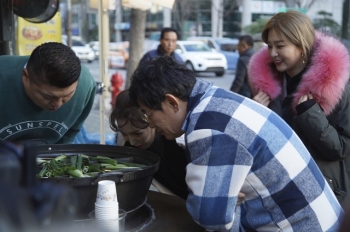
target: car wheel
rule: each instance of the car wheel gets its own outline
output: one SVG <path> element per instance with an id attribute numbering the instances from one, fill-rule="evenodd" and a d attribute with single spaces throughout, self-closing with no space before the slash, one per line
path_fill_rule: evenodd
<path id="1" fill-rule="evenodd" d="M 215 72 L 216 76 L 219 77 L 223 76 L 225 72 Z"/>
<path id="2" fill-rule="evenodd" d="M 191 70 L 194 71 L 194 69 L 192 63 L 189 61 L 186 62 L 186 67 Z"/>
<path id="3" fill-rule="evenodd" d="M 88 63 L 90 63 L 94 60 L 88 60 Z"/>

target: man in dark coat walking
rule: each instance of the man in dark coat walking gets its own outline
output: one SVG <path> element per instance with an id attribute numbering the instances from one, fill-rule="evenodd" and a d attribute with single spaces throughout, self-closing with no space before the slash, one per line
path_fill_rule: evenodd
<path id="1" fill-rule="evenodd" d="M 176 30 L 172 28 L 167 28 L 162 29 L 160 37 L 160 44 L 159 44 L 157 49 L 152 50 L 146 53 L 142 58 L 140 62 L 141 63 L 147 60 L 155 58 L 159 56 L 167 55 L 172 57 L 174 59 L 179 63 L 183 63 L 182 59 L 178 54 L 174 52 L 176 48 L 176 43 L 178 39 L 178 34 Z"/>
<path id="2" fill-rule="evenodd" d="M 249 61 L 254 52 L 253 46 L 254 44 L 253 38 L 249 35 L 243 35 L 239 37 L 239 42 L 237 47 L 239 52 L 240 56 L 237 63 L 236 70 L 235 78 L 230 89 L 233 92 L 235 92 L 249 98 L 251 98 L 251 92 L 248 81 L 248 67 Z"/>

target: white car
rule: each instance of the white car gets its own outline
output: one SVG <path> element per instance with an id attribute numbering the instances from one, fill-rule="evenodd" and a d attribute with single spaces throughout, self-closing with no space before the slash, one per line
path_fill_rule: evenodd
<path id="1" fill-rule="evenodd" d="M 99 56 L 99 41 L 90 41 L 88 44 L 92 49 L 95 53 L 95 57 L 98 58 Z"/>
<path id="2" fill-rule="evenodd" d="M 237 48 L 239 41 L 238 39 L 225 38 L 201 37 L 190 37 L 186 39 L 188 40 L 195 41 L 202 41 L 208 45 L 211 49 L 218 52 L 222 54 L 226 57 L 227 61 L 228 70 L 235 70 L 236 68 L 239 57 L 239 54 Z"/>
<path id="3" fill-rule="evenodd" d="M 72 49 L 80 60 L 85 60 L 89 62 L 90 63 L 95 60 L 96 56 L 95 57 L 95 53 L 90 46 L 83 41 L 80 37 L 76 36 L 72 36 Z M 62 35 L 62 43 L 66 45 L 68 44 L 67 41 L 67 37 L 66 35 Z"/>
<path id="4" fill-rule="evenodd" d="M 218 76 L 223 76 L 227 68 L 227 62 L 226 57 L 222 54 L 211 50 L 211 48 L 203 42 L 199 41 L 177 41 L 177 46 L 175 52 L 179 54 L 185 63 L 187 67 L 191 69 L 196 72 L 214 72 Z"/>

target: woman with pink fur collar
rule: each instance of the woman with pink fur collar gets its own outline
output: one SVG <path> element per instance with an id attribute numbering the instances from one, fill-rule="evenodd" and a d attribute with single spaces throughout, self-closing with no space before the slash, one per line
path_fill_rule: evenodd
<path id="1" fill-rule="evenodd" d="M 249 78 L 254 100 L 272 109 L 284 119 L 297 133 L 317 163 L 324 176 L 340 202 L 343 206 L 350 195 L 350 124 L 349 78 L 350 62 L 349 54 L 345 46 L 339 41 L 334 38 L 320 33 L 316 33 L 309 18 L 302 13 L 295 11 L 290 11 L 283 13 L 279 13 L 270 19 L 263 29 L 262 36 L 263 41 L 269 46 L 261 50 L 252 57 L 249 64 Z"/>

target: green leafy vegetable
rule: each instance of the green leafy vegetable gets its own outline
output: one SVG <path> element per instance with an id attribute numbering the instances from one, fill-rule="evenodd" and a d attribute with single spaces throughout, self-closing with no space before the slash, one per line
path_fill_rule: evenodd
<path id="1" fill-rule="evenodd" d="M 52 159 L 44 158 L 46 159 L 37 158 L 37 164 L 41 169 L 38 174 L 38 177 L 59 177 L 61 176 L 78 177 L 78 178 L 95 176 L 98 173 L 104 173 L 110 171 L 121 170 L 130 169 L 135 170 L 140 169 L 147 166 L 147 165 L 128 162 L 123 161 L 104 156 L 89 156 L 82 154 L 75 155 L 69 156 L 63 154 Z"/>

